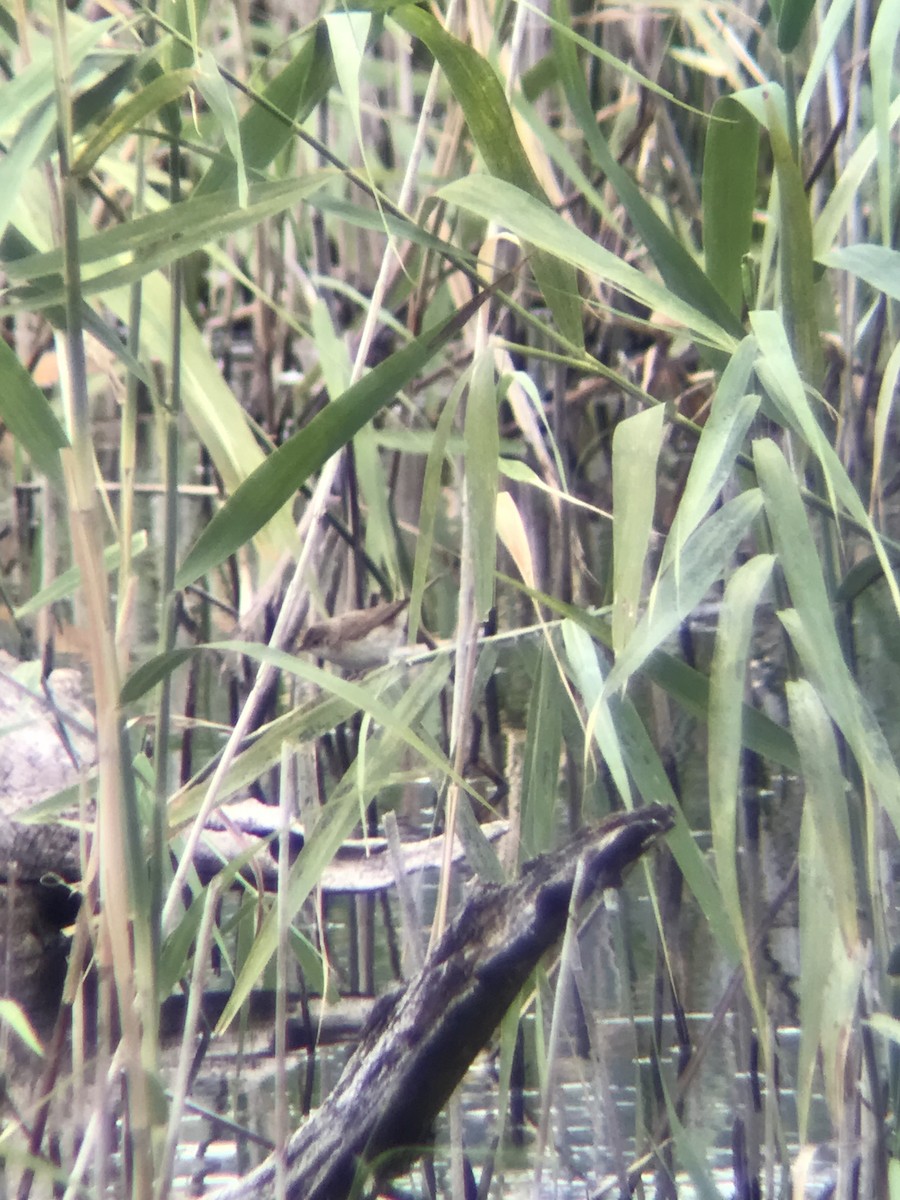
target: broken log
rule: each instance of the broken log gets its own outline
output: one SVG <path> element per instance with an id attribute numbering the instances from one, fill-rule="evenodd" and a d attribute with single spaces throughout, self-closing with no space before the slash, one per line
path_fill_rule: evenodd
<path id="1" fill-rule="evenodd" d="M 479 884 L 418 973 L 406 987 L 380 999 L 334 1090 L 289 1139 L 283 1155 L 286 1196 L 293 1200 L 346 1200 L 361 1174 L 382 1181 L 399 1173 L 420 1155 L 430 1139 L 433 1122 L 545 953 L 562 935 L 578 877 L 580 904 L 593 892 L 621 885 L 623 872 L 673 826 L 673 813 L 663 805 L 652 805 L 637 811 L 613 814 L 594 829 L 586 829 L 561 849 L 525 864 L 520 879 L 508 885 Z M 274 1154 L 242 1179 L 214 1191 L 212 1200 L 265 1200 L 275 1196 L 277 1169 Z"/>

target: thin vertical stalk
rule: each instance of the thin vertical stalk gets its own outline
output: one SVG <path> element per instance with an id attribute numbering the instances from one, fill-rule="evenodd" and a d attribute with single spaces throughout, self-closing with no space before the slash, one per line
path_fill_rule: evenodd
<path id="1" fill-rule="evenodd" d="M 207 892 L 201 925 L 197 938 L 191 982 L 188 992 L 184 1026 L 175 1076 L 172 1087 L 172 1095 L 164 1153 L 156 1187 L 155 1200 L 165 1200 L 172 1182 L 175 1158 L 181 1129 L 181 1122 L 188 1090 L 195 1043 L 202 1007 L 207 970 L 222 890 L 222 875 L 213 880 Z"/>
<path id="2" fill-rule="evenodd" d="M 66 318 L 62 381 L 68 414 L 71 449 L 63 457 L 69 503 L 73 553 L 81 574 L 90 637 L 89 654 L 96 709 L 98 768 L 96 835 L 99 839 L 99 945 L 107 940 L 114 974 L 124 1050 L 123 1063 L 128 1083 L 129 1126 L 132 1140 L 133 1195 L 141 1200 L 149 1200 L 153 1173 L 147 1084 L 141 1059 L 141 1032 L 136 999 L 134 950 L 132 940 L 133 888 L 139 886 L 141 864 L 134 813 L 127 810 L 130 793 L 122 756 L 123 745 L 118 711 L 119 679 L 107 580 L 102 557 L 102 514 L 96 500 L 82 309 L 82 295 L 78 229 L 77 182 L 70 169 L 73 136 L 70 64 L 67 37 L 67 9 L 64 0 L 56 0 L 54 28 L 54 65 L 59 121 L 59 168 L 61 183 L 61 228 Z"/>
<path id="3" fill-rule="evenodd" d="M 182 402 L 181 369 L 183 272 L 179 261 L 171 269 L 171 308 L 170 313 L 171 353 L 168 403 L 162 403 L 164 474 L 164 535 L 161 592 L 163 598 L 159 632 L 159 652 L 165 654 L 174 648 L 176 631 L 174 582 L 176 566 L 178 515 L 178 433 Z M 166 676 L 159 688 L 156 728 L 155 781 L 152 840 L 152 930 L 157 946 L 161 933 L 162 911 L 162 868 L 169 779 L 172 691 L 172 676 Z M 179 140 L 176 136 L 170 144 L 170 203 L 173 207 L 180 202 L 181 157 Z"/>
<path id="4" fill-rule="evenodd" d="M 139 379 L 129 371 L 121 417 L 120 446 L 119 452 L 121 485 L 119 517 L 121 555 L 117 592 L 117 637 L 120 647 L 120 666 L 124 666 L 124 658 L 126 631 L 130 609 L 130 595 L 133 588 L 132 571 L 132 538 L 134 527 L 134 488 L 136 471 L 137 418 Z M 128 351 L 135 359 L 139 358 L 142 299 L 142 284 L 139 280 L 131 287 L 128 329 Z M 144 159 L 144 134 L 138 134 L 136 153 L 136 169 L 137 175 L 134 199 L 134 216 L 140 216 L 144 209 L 145 168 Z"/>
<path id="5" fill-rule="evenodd" d="M 290 831 L 296 774 L 291 748 L 286 742 L 282 747 L 279 787 L 277 916 L 278 936 L 276 957 L 275 1028 L 275 1147 L 276 1163 L 275 1194 L 276 1200 L 283 1200 L 287 1193 L 287 1167 L 286 1150 L 289 1132 L 289 1116 L 287 1096 L 287 1052 L 286 1033 L 287 1011 L 287 974 L 290 957 L 290 927 L 292 915 L 289 903 L 290 843 Z"/>

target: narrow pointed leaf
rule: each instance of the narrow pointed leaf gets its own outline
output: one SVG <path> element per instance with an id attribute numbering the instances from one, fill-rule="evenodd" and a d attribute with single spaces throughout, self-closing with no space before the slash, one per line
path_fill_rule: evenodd
<path id="1" fill-rule="evenodd" d="M 761 555 L 740 566 L 729 582 L 720 612 L 710 683 L 710 707 L 708 763 L 711 827 L 717 874 L 724 909 L 727 913 L 741 952 L 754 1009 L 760 1010 L 760 1000 L 746 928 L 744 905 L 738 870 L 738 806 L 741 793 L 741 770 L 744 739 L 743 720 L 745 681 L 750 659 L 754 615 L 775 563 L 774 555 Z"/>
<path id="2" fill-rule="evenodd" d="M 677 562 L 685 542 L 712 508 L 725 484 L 732 476 L 736 460 L 759 406 L 759 397 L 744 395 L 756 357 L 756 344 L 752 338 L 746 338 L 729 361 L 716 389 L 709 415 L 694 453 L 680 502 L 669 531 L 661 562 L 661 570 Z"/>
<path id="3" fill-rule="evenodd" d="M 723 326 L 692 306 L 654 278 L 634 268 L 571 225 L 547 206 L 508 182 L 482 175 L 473 175 L 453 181 L 439 189 L 438 197 L 505 227 L 522 239 L 612 284 L 624 292 L 689 329 L 710 345 L 731 351 L 736 343 L 734 338 Z"/>
<path id="4" fill-rule="evenodd" d="M 242 152 L 247 170 L 259 172 L 268 166 L 294 135 L 291 122 L 302 122 L 326 93 L 333 80 L 333 66 L 328 39 L 323 25 L 319 23 L 287 66 L 269 83 L 261 94 L 253 96 L 251 106 L 240 120 L 240 132 Z M 195 189 L 194 198 L 237 185 L 237 166 L 232 156 L 214 161 Z"/>
<path id="5" fill-rule="evenodd" d="M 467 123 L 487 168 L 493 175 L 522 189 L 550 211 L 545 195 L 520 140 L 502 85 L 491 65 L 472 47 L 449 34 L 431 13 L 420 7 L 405 4 L 392 12 L 393 19 L 410 34 L 421 39 L 441 66 L 455 97 L 463 109 Z M 531 265 L 546 301 L 565 337 L 578 346 L 584 345 L 581 306 L 575 273 L 567 263 L 557 261 L 558 256 L 539 254 L 533 256 Z"/>
<path id="6" fill-rule="evenodd" d="M 73 173 L 79 176 L 86 176 L 104 153 L 117 141 L 162 107 L 182 97 L 194 81 L 195 73 L 190 67 L 179 70 L 159 75 L 148 84 L 142 86 L 136 94 L 113 109 L 81 150 L 73 166 Z"/>
<path id="7" fill-rule="evenodd" d="M 48 401 L 5 340 L 0 339 L 0 418 L 9 431 L 20 443 L 37 470 L 43 473 L 57 489 L 62 490 L 64 482 L 59 451 L 69 446 L 68 439 Z"/>
<path id="8" fill-rule="evenodd" d="M 570 107 L 594 159 L 618 195 L 667 286 L 672 292 L 734 336 L 741 337 L 741 324 L 709 277 L 648 202 L 637 184 L 619 163 L 599 129 L 576 48 L 577 38 L 572 32 L 572 18 L 566 0 L 554 0 L 552 8 L 555 19 L 553 26 L 554 55 Z"/>
<path id="9" fill-rule="evenodd" d="M 306 198 L 335 176 L 332 170 L 323 170 L 283 182 L 258 184 L 251 188 L 247 204 L 241 208 L 237 193 L 218 193 L 179 204 L 120 225 L 82 241 L 80 247 L 82 266 L 86 268 L 81 287 L 82 296 L 87 296 L 131 284 L 151 273 L 241 229 L 253 226 Z M 26 287 L 12 294 L 16 303 L 40 310 L 64 303 L 61 250 L 54 251 L 5 261 L 4 266 L 10 279 L 30 281 L 39 278 L 44 281 L 39 285 Z M 99 273 L 90 273 L 90 265 L 116 260 L 122 255 L 125 261 Z"/>
<path id="10" fill-rule="evenodd" d="M 490 288 L 478 294 L 458 312 L 388 358 L 330 404 L 307 425 L 274 451 L 240 486 L 206 527 L 177 574 L 176 588 L 183 587 L 224 560 L 248 540 L 291 499 L 306 480 L 340 449 L 401 390 L 462 327 L 495 289 Z"/>
<path id="11" fill-rule="evenodd" d="M 667 570 L 657 582 L 650 605 L 621 654 L 607 680 L 606 689 L 608 694 L 622 687 L 628 679 L 672 633 L 730 567 L 735 553 L 751 522 L 762 508 L 762 495 L 754 489 L 737 496 L 709 517 L 686 543 L 677 565 Z"/>
<path id="12" fill-rule="evenodd" d="M 202 49 L 197 57 L 196 85 L 211 110 L 222 133 L 235 165 L 238 206 L 245 208 L 248 201 L 248 182 L 238 118 L 234 105 L 231 91 L 222 76 L 210 50 Z"/>
<path id="13" fill-rule="evenodd" d="M 815 5 L 815 0 L 782 0 L 778 17 L 777 44 L 779 51 L 786 55 L 793 53 L 799 43 Z"/>
<path id="14" fill-rule="evenodd" d="M 613 646 L 617 655 L 624 648 L 639 619 L 647 555 L 651 545 L 656 497 L 657 464 L 664 431 L 664 408 L 660 406 L 645 410 L 617 424 L 613 437 L 613 600 L 612 623 Z"/>

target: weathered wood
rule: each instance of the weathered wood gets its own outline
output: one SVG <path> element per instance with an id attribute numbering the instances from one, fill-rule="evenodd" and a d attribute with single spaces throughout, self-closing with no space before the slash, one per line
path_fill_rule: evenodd
<path id="1" fill-rule="evenodd" d="M 335 1089 L 290 1139 L 285 1153 L 286 1195 L 293 1200 L 345 1200 L 360 1170 L 384 1179 L 398 1172 L 427 1145 L 434 1120 L 548 948 L 561 937 L 580 868 L 579 903 L 593 891 L 619 886 L 623 872 L 674 824 L 671 810 L 656 804 L 638 811 L 613 815 L 596 828 L 584 831 L 565 847 L 527 864 L 519 880 L 509 885 L 478 885 L 421 970 L 405 988 L 379 1002 Z M 241 1180 L 215 1191 L 212 1200 L 264 1200 L 275 1195 L 276 1165 L 273 1156 Z"/>
<path id="2" fill-rule="evenodd" d="M 83 701 L 80 675 L 72 669 L 55 670 L 46 684 L 46 694 L 20 683 L 12 673 L 17 664 L 0 652 L 0 885 L 13 877 L 21 884 L 38 883 L 49 874 L 72 884 L 81 879 L 83 845 L 76 796 L 72 807 L 41 820 L 35 818 L 35 806 L 55 793 L 78 783 L 80 766 L 86 772 L 96 760 L 92 714 Z M 246 799 L 224 804 L 210 816 L 203 839 L 196 848 L 194 865 L 202 882 L 208 882 L 228 863 L 254 849 L 258 851 L 254 863 L 245 870 L 246 877 L 272 891 L 277 886 L 277 867 L 267 847 L 281 820 L 277 807 Z M 370 838 L 358 843 L 349 838 L 320 878 L 320 886 L 328 893 L 376 892 L 394 887 L 396 865 L 389 860 L 384 839 Z M 396 867 L 408 875 L 440 866 L 444 858 L 443 836 L 404 843 Z M 507 822 L 495 821 L 481 827 L 487 839 L 494 841 L 507 831 Z M 291 831 L 301 846 L 305 830 L 294 821 Z M 456 839 L 452 853 L 454 862 L 463 857 L 463 845 Z M 88 834 L 93 808 L 87 807 Z"/>

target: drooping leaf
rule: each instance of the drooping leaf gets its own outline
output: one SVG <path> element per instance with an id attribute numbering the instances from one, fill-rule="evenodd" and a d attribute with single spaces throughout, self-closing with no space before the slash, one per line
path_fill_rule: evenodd
<path id="1" fill-rule="evenodd" d="M 552 10 L 555 20 L 553 24 L 554 53 L 569 104 L 594 159 L 620 198 L 632 223 L 642 239 L 668 288 L 693 308 L 705 315 L 733 336 L 741 337 L 742 329 L 739 321 L 709 275 L 704 273 L 696 261 L 646 199 L 638 185 L 619 163 L 600 131 L 587 89 L 584 73 L 577 56 L 578 36 L 573 34 L 571 13 L 566 0 L 554 0 Z"/>
<path id="2" fill-rule="evenodd" d="M 634 268 L 571 225 L 545 205 L 509 183 L 483 175 L 472 175 L 444 185 L 438 192 L 439 197 L 505 227 L 522 239 L 612 284 L 627 294 L 693 332 L 704 343 L 730 351 L 737 342 L 723 326 L 693 307 L 651 276 Z"/>
<path id="3" fill-rule="evenodd" d="M 724 909 L 728 916 L 744 963 L 746 987 L 758 1020 L 764 1012 L 747 932 L 743 892 L 738 867 L 738 807 L 741 794 L 741 771 L 744 739 L 743 720 L 745 681 L 751 655 L 751 642 L 755 612 L 776 563 L 772 555 L 758 555 L 739 567 L 728 583 L 719 616 L 713 663 L 710 678 L 710 707 L 708 757 L 710 816 L 717 877 Z"/>
<path id="4" fill-rule="evenodd" d="M 792 727 L 800 755 L 806 796 L 805 803 L 810 807 L 818 852 L 828 864 L 830 897 L 837 920 L 836 928 L 843 938 L 847 951 L 852 952 L 859 940 L 857 912 L 859 907 L 853 859 L 853 840 L 843 772 L 831 720 L 809 680 L 788 681 L 786 686 Z"/>
<path id="5" fill-rule="evenodd" d="M 900 298 L 900 251 L 872 244 L 856 244 L 837 248 L 820 256 L 820 260 L 825 266 L 847 271 L 861 279 L 877 290 L 896 300 Z"/>
<path id="6" fill-rule="evenodd" d="M 680 659 L 662 650 L 656 650 L 644 663 L 643 672 L 663 689 L 687 713 L 703 721 L 709 720 L 709 682 L 706 676 Z M 744 744 L 764 757 L 793 771 L 799 770 L 799 758 L 790 733 L 758 709 L 745 705 L 743 709 Z M 559 616 L 570 620 L 606 646 L 613 646 L 609 620 L 604 616 L 564 601 L 504 575 L 503 580 Z"/>
<path id="7" fill-rule="evenodd" d="M 330 796 L 312 832 L 291 869 L 286 900 L 288 913 L 295 913 L 313 889 L 327 866 L 358 820 L 357 769 L 354 763 L 342 782 Z M 446 681 L 446 671 L 424 673 L 413 679 L 398 703 L 383 714 L 384 735 L 375 735 L 376 745 L 368 748 L 369 772 L 377 770 L 379 762 L 396 757 L 399 739 L 412 746 L 414 741 L 427 751 L 426 760 L 435 760 L 435 752 L 412 732 L 412 727 Z M 276 913 L 274 907 L 268 913 L 238 978 L 219 1023 L 219 1031 L 226 1029 L 277 948 Z M 379 712 L 374 711 L 370 698 L 366 697 L 361 706 L 380 720 Z M 438 770 L 454 776 L 448 762 L 444 760 Z M 335 686 L 335 676 L 326 677 L 326 686 Z M 352 691 L 360 692 L 359 685 L 349 685 Z M 346 689 L 347 681 L 339 681 Z"/>
<path id="8" fill-rule="evenodd" d="M 809 385 L 818 387 L 822 375 L 823 361 L 816 307 L 811 214 L 800 167 L 793 154 L 789 138 L 786 101 L 783 90 L 774 83 L 736 93 L 733 99 L 745 107 L 768 131 L 778 181 L 779 249 L 783 319 L 801 371 Z"/>
<path id="9" fill-rule="evenodd" d="M 564 702 L 557 665 L 545 642 L 541 647 L 536 674 L 527 713 L 521 789 L 521 858 L 526 859 L 551 848 L 554 844 L 557 816 L 556 798 L 562 745 L 562 728 L 561 715 Z"/>
<path id="10" fill-rule="evenodd" d="M 333 64 L 324 25 L 318 22 L 316 27 L 304 40 L 300 49 L 259 95 L 253 95 L 251 106 L 240 120 L 240 135 L 243 158 L 248 172 L 259 172 L 270 164 L 293 136 L 291 122 L 303 122 L 333 82 Z M 235 186 L 237 181 L 237 167 L 232 157 L 221 157 L 211 164 L 193 192 L 195 198 Z"/>

